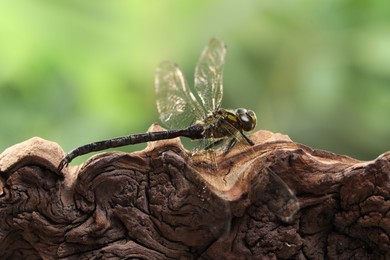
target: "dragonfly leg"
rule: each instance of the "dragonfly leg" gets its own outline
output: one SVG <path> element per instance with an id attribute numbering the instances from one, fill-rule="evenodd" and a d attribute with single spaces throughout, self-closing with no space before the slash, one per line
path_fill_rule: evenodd
<path id="1" fill-rule="evenodd" d="M 247 142 L 248 144 L 253 146 L 255 143 L 248 137 L 244 134 L 245 133 L 240 132 L 241 134 Z"/>
<path id="2" fill-rule="evenodd" d="M 232 138 L 229 142 L 227 146 L 225 147 L 224 152 L 226 153 L 230 151 L 234 146 L 237 142 L 237 139 L 236 138 Z M 245 140 L 248 144 L 253 146 L 254 144 L 254 143 L 251 139 L 241 132 L 240 132 L 242 136 L 243 136 Z"/>
<path id="3" fill-rule="evenodd" d="M 211 143 L 212 144 L 207 145 L 207 147 L 205 147 L 205 151 L 206 150 L 212 149 L 212 148 L 221 144 L 223 144 L 221 143 L 225 140 L 224 139 L 220 139 L 216 141 Z"/>
<path id="4" fill-rule="evenodd" d="M 229 142 L 227 146 L 225 147 L 224 152 L 226 153 L 230 151 L 237 142 L 237 139 L 236 138 L 232 138 Z"/>

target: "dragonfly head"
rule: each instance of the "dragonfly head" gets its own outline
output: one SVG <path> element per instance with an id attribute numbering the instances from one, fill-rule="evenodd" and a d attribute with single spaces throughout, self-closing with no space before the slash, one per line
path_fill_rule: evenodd
<path id="1" fill-rule="evenodd" d="M 247 132 L 250 131 L 251 131 L 255 128 L 257 119 L 255 114 L 252 110 L 248 110 L 243 108 L 239 108 L 235 110 L 236 115 L 241 124 L 243 130 Z"/>

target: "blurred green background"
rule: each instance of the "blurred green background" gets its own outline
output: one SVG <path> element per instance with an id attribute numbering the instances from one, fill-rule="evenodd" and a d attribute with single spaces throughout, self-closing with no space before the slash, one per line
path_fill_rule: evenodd
<path id="1" fill-rule="evenodd" d="M 334 0 L 322 1 L 302 0 L 280 1 L 238 1 L 234 0 L 194 1 L 167 0 L 163 1 L 0 1 L 0 151 L 35 135 L 57 142 L 67 151 L 90 142 L 147 130 L 151 123 L 158 121 L 154 92 L 154 70 L 160 62 L 167 59 L 178 63 L 192 85 L 195 64 L 205 44 L 214 36 L 224 40 L 229 48 L 224 73 L 224 91 L 223 108 L 247 107 L 257 113 L 259 123 L 257 129 L 265 129 L 289 135 L 293 140 L 315 148 L 328 150 L 360 159 L 369 160 L 390 149 L 390 1 L 370 1 Z M 143 148 L 137 146 L 121 149 L 127 151 Z M 89 155 L 76 161 L 84 161 Z"/>

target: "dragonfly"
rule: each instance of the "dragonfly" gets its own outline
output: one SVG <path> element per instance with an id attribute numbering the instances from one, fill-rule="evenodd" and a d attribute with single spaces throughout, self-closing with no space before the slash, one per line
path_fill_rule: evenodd
<path id="1" fill-rule="evenodd" d="M 161 121 L 171 130 L 133 134 L 121 137 L 95 142 L 81 146 L 69 152 L 61 162 L 58 168 L 61 170 L 65 167 L 75 158 L 82 155 L 111 148 L 180 137 L 185 137 L 195 140 L 204 140 L 203 150 L 223 145 L 225 153 L 230 151 L 238 141 L 244 140 L 250 146 L 254 145 L 253 141 L 243 133 L 251 131 L 255 128 L 257 119 L 255 113 L 251 110 L 240 108 L 233 110 L 220 108 L 223 91 L 222 73 L 227 49 L 225 43 L 219 39 L 213 38 L 205 47 L 198 61 L 195 71 L 195 94 L 191 91 L 180 68 L 175 63 L 168 61 L 162 62 L 157 69 L 155 80 L 155 90 L 157 98 L 157 108 L 159 112 Z"/>
<path id="2" fill-rule="evenodd" d="M 157 69 L 155 79 L 156 102 L 161 122 L 171 130 L 131 134 L 126 136 L 95 142 L 81 146 L 69 152 L 58 165 L 59 172 L 75 158 L 82 155 L 111 148 L 180 137 L 184 137 L 201 141 L 196 151 L 213 150 L 221 149 L 226 154 L 235 146 L 241 147 L 245 145 L 250 147 L 255 144 L 245 133 L 255 130 L 257 119 L 254 111 L 243 108 L 233 110 L 221 108 L 221 104 L 223 93 L 223 70 L 227 49 L 224 42 L 216 38 L 212 38 L 203 50 L 195 68 L 194 83 L 194 91 L 191 90 L 180 68 L 174 62 L 166 61 L 161 63 Z M 268 185 L 268 189 L 274 198 L 275 204 L 270 206 L 282 220 L 290 220 L 297 210 L 298 206 L 297 198 L 283 181 L 273 171 L 268 171 L 272 181 Z"/>

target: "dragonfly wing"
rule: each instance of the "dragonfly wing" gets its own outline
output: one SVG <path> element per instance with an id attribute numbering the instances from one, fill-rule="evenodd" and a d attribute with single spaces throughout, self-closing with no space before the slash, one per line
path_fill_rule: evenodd
<path id="1" fill-rule="evenodd" d="M 188 85 L 182 72 L 176 64 L 172 62 L 165 61 L 158 66 L 155 79 L 155 87 L 157 108 L 159 112 L 162 123 L 171 129 L 180 129 L 185 128 L 193 124 L 196 120 L 204 117 L 204 113 L 202 108 L 188 88 Z"/>
<path id="2" fill-rule="evenodd" d="M 222 119 L 220 119 L 220 130 L 224 133 L 226 137 L 221 140 L 220 144 L 220 148 L 227 152 L 231 150 L 234 147 L 239 150 L 243 150 L 247 149 L 249 145 L 245 139 L 242 132 L 241 132 L 235 127 L 226 120 Z"/>
<path id="3" fill-rule="evenodd" d="M 204 49 L 198 62 L 195 71 L 195 89 L 202 103 L 206 113 L 210 111 L 215 111 L 220 105 L 222 99 L 223 91 L 223 68 L 227 49 L 225 43 L 219 39 L 213 38 Z"/>
<path id="4" fill-rule="evenodd" d="M 280 219 L 284 222 L 288 223 L 292 221 L 295 215 L 300 208 L 299 201 L 297 198 L 285 182 L 269 168 L 266 168 L 266 172 L 268 175 L 268 180 L 265 187 L 265 192 L 259 195 L 263 202 L 265 202 L 270 210 Z M 249 146 L 242 133 L 227 121 L 222 121 L 221 125 L 221 129 L 227 133 L 228 138 L 223 139 L 221 148 L 223 148 L 227 152 L 226 148 L 231 149 L 233 144 L 236 149 L 241 150 L 248 149 Z M 260 182 L 264 181 L 265 178 L 262 177 L 257 180 Z"/>
<path id="5" fill-rule="evenodd" d="M 282 221 L 287 223 L 291 222 L 296 214 L 300 208 L 299 201 L 297 198 L 285 182 L 270 169 L 268 167 L 267 170 L 269 177 L 265 192 L 267 197 L 268 197 L 267 202 L 268 208 L 278 216 Z"/>

